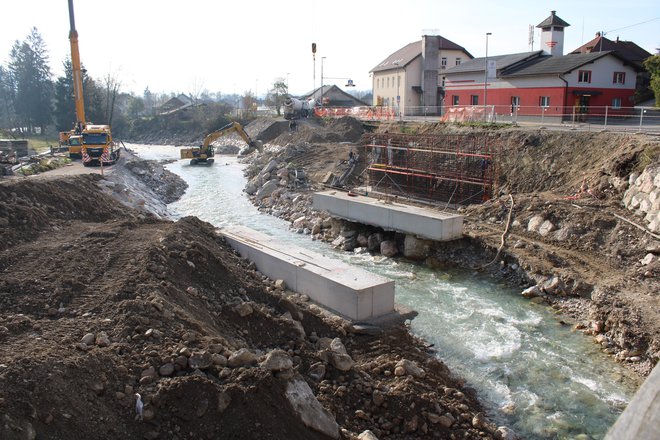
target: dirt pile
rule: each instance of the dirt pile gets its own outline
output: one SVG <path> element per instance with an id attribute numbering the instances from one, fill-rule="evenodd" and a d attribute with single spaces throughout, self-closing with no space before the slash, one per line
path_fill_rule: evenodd
<path id="1" fill-rule="evenodd" d="M 485 419 L 473 394 L 449 374 L 445 366 L 428 354 L 428 349 L 401 326 L 384 329 L 353 325 L 310 304 L 307 298 L 284 290 L 282 285 L 265 278 L 229 249 L 211 225 L 189 217 L 173 223 L 118 204 L 110 195 L 92 189 L 103 180 L 98 176 L 27 180 L 0 183 L 0 359 L 0 411 L 3 420 L 0 435 L 3 439 L 54 438 L 106 439 L 111 438 L 268 438 L 277 439 L 354 438 L 368 428 L 381 438 L 495 438 L 497 428 Z M 137 415 L 135 393 L 139 393 L 143 408 Z"/>

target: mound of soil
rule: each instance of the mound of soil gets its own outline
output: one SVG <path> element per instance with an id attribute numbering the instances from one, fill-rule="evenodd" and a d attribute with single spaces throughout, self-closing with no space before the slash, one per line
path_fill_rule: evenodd
<path id="1" fill-rule="evenodd" d="M 192 217 L 172 222 L 123 206 L 97 186 L 104 180 L 98 175 L 0 182 L 0 410 L 2 414 L 1 439 L 68 438 L 102 439 L 127 438 L 209 438 L 284 439 L 354 438 L 368 428 L 382 439 L 435 438 L 495 438 L 496 427 L 483 418 L 473 393 L 449 375 L 448 369 L 402 326 L 384 328 L 358 327 L 321 309 L 259 274 L 248 262 L 236 256 L 210 225 Z M 312 390 L 305 404 L 293 404 L 290 397 L 292 384 Z M 316 413 L 336 424 L 334 432 L 318 430 Z M 283 360 L 279 367 L 265 362 L 274 352 Z M 137 420 L 135 392 L 140 394 L 143 410 Z"/>

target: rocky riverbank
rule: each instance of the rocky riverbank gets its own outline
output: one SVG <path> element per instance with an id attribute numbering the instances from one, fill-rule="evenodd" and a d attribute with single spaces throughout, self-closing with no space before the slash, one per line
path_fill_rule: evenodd
<path id="1" fill-rule="evenodd" d="M 313 240 L 324 240 L 345 251 L 380 253 L 387 257 L 401 257 L 424 261 L 431 267 L 454 265 L 488 271 L 492 276 L 521 288 L 521 294 L 533 301 L 547 304 L 561 313 L 560 320 L 593 337 L 605 352 L 613 356 L 641 377 L 648 375 L 660 356 L 659 285 L 658 280 L 660 243 L 651 230 L 637 227 L 625 219 L 631 216 L 623 207 L 631 203 L 653 226 L 656 212 L 652 210 L 657 190 L 650 170 L 658 166 L 645 160 L 659 150 L 657 140 L 643 136 L 572 134 L 512 130 L 490 133 L 501 147 L 498 157 L 500 197 L 486 203 L 459 208 L 459 212 L 465 215 L 465 238 L 451 243 L 435 243 L 365 225 L 335 219 L 312 209 L 311 193 L 344 171 L 350 151 L 361 151 L 358 144 L 309 143 L 295 135 L 275 140 L 265 152 L 252 158 L 246 173 L 249 180 L 246 190 L 260 210 L 289 221 L 294 232 L 310 235 Z M 361 184 L 360 172 L 367 164 L 368 158 L 359 156 L 357 170 L 345 186 L 350 189 Z M 452 130 L 442 126 L 427 125 L 406 130 L 442 134 Z M 295 177 L 302 167 L 310 177 L 303 186 Z M 506 245 L 498 252 L 507 221 Z M 380 130 L 397 130 L 402 128 L 389 126 Z"/>

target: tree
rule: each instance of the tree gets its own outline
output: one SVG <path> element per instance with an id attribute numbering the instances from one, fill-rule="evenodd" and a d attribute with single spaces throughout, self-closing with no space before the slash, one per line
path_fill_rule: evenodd
<path id="1" fill-rule="evenodd" d="M 650 87 L 653 92 L 655 96 L 656 103 L 656 107 L 660 107 L 660 55 L 655 55 L 646 59 L 643 63 L 644 66 L 651 76 Z"/>
<path id="2" fill-rule="evenodd" d="M 58 77 L 55 83 L 54 106 L 54 118 L 57 130 L 62 131 L 70 130 L 76 121 L 74 95 L 72 73 L 72 63 L 68 56 L 63 62 L 64 76 Z"/>
<path id="3" fill-rule="evenodd" d="M 35 127 L 40 127 L 42 135 L 45 131 L 45 127 L 52 121 L 52 105 L 53 87 L 46 46 L 41 36 L 35 27 L 23 42 L 16 41 L 11 50 L 10 55 L 9 70 L 13 79 L 14 95 L 14 108 L 21 127 L 25 127 L 28 131 L 33 132 Z"/>
<path id="4" fill-rule="evenodd" d="M 288 93 L 288 87 L 283 78 L 278 78 L 274 83 L 272 87 L 269 91 L 266 100 L 267 105 L 271 106 L 275 108 L 278 116 L 281 116 L 281 110 L 284 105 L 284 102 Z"/>
<path id="5" fill-rule="evenodd" d="M 0 66 L 0 127 L 10 128 L 15 126 L 14 125 L 15 114 L 13 105 L 14 101 L 13 93 L 14 89 L 10 72 L 2 66 Z"/>
<path id="6" fill-rule="evenodd" d="M 255 97 L 251 91 L 246 91 L 242 99 L 242 107 L 245 113 L 243 114 L 247 117 L 256 114 L 257 102 Z"/>
<path id="7" fill-rule="evenodd" d="M 145 106 L 145 100 L 138 96 L 131 96 L 128 105 L 128 112 L 129 116 L 133 118 L 137 118 L 144 112 Z"/>

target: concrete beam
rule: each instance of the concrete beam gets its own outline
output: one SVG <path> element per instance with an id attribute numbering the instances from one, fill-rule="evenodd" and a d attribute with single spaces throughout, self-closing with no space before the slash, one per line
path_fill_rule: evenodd
<path id="1" fill-rule="evenodd" d="M 439 241 L 448 241 L 462 238 L 463 230 L 463 216 L 435 211 L 429 208 L 418 207 L 399 203 L 387 203 L 381 200 L 364 196 L 350 196 L 346 193 L 341 191 L 326 191 L 313 194 L 313 206 L 316 210 L 329 212 L 333 216 L 342 218 L 347 220 L 380 227 L 386 230 L 397 231 L 415 235 L 419 237 Z"/>
<path id="2" fill-rule="evenodd" d="M 607 433 L 605 440 L 655 440 L 660 439 L 660 364 L 657 364 L 651 373 L 639 389 L 627 407 Z"/>
<path id="3" fill-rule="evenodd" d="M 234 249 L 244 257 L 254 262 L 258 270 L 272 279 L 281 279 L 285 281 L 288 289 L 308 295 L 312 300 L 352 320 L 366 320 L 387 314 L 394 311 L 394 281 L 305 249 L 281 242 L 272 237 L 245 227 L 236 226 L 223 228 L 219 231 Z"/>

